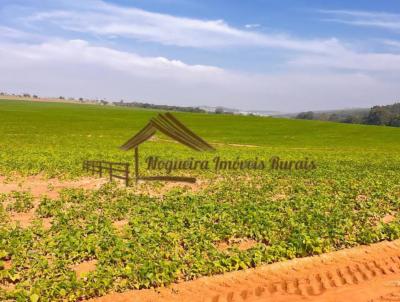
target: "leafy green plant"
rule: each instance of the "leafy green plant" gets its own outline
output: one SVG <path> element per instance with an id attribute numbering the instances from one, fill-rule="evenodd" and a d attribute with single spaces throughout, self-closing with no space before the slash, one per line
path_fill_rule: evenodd
<path id="1" fill-rule="evenodd" d="M 24 192 L 14 191 L 9 194 L 7 198 L 8 204 L 6 209 L 9 211 L 12 211 L 20 213 L 21 212 L 27 212 L 33 208 L 34 207 L 33 200 L 33 196 L 28 192 Z"/>
<path id="2" fill-rule="evenodd" d="M 242 269 L 293 258 L 319 254 L 356 245 L 400 238 L 399 214 L 400 208 L 400 133 L 397 129 L 254 117 L 179 114 L 179 118 L 198 134 L 217 146 L 217 153 L 196 153 L 196 158 L 212 160 L 215 155 L 228 159 L 257 157 L 266 161 L 275 154 L 286 160 L 309 158 L 318 163 L 315 171 L 275 171 L 268 169 L 256 171 L 192 171 L 200 182 L 191 189 L 182 188 L 171 190 L 162 183 L 147 183 L 123 189 L 114 184 L 108 184 L 96 190 L 64 189 L 57 199 L 42 198 L 37 206 L 33 223 L 25 227 L 12 223 L 13 211 L 22 212 L 32 210 L 33 197 L 26 193 L 13 193 L 0 196 L 0 261 L 12 260 L 12 268 L 5 270 L 0 268 L 1 280 L 15 285 L 15 291 L 0 290 L 0 300 L 23 301 L 77 301 L 109 292 L 162 286 L 177 281 Z M 4 175 L 28 175 L 43 174 L 49 177 L 70 178 L 86 175 L 81 166 L 83 159 L 99 159 L 132 162 L 132 154 L 119 151 L 117 147 L 138 130 L 157 112 L 152 111 L 77 105 L 13 102 L 1 102 L 0 107 L 0 173 Z M 161 141 L 147 142 L 141 148 L 140 157 L 159 154 L 167 158 L 188 158 L 194 156 L 192 151 L 177 144 Z M 97 260 L 95 269 L 82 278 L 77 277 L 73 266 L 93 259 Z M 242 240 L 250 240 L 255 243 L 247 250 L 233 245 L 221 250 L 221 243 L 230 244 Z M 388 224 L 382 220 L 389 214 L 395 217 Z M 52 228 L 44 228 L 42 222 L 51 220 Z M 142 161 L 141 175 L 149 174 Z M 226 143 L 240 144 L 253 146 L 231 146 Z"/>
<path id="3" fill-rule="evenodd" d="M 53 200 L 47 197 L 43 197 L 40 201 L 36 211 L 37 216 L 43 218 L 48 218 L 53 216 L 57 214 L 57 212 L 61 210 L 62 206 L 62 201 L 60 200 Z"/>

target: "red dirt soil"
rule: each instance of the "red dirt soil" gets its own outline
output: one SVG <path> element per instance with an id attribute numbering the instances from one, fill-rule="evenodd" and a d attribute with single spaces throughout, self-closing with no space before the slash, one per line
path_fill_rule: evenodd
<path id="1" fill-rule="evenodd" d="M 392 242 L 384 242 L 373 245 L 354 248 L 330 253 L 320 256 L 292 260 L 243 271 L 229 273 L 217 276 L 200 278 L 194 281 L 180 283 L 154 290 L 136 290 L 123 293 L 113 293 L 103 297 L 91 300 L 94 302 L 186 302 L 259 302 L 263 301 L 284 302 L 308 301 L 315 302 L 333 302 L 340 301 L 363 302 L 400 301 L 400 239 Z M 37 176 L 9 181 L 0 176 L 0 193 L 8 193 L 12 191 L 30 191 L 36 199 L 43 195 L 47 195 L 51 198 L 57 198 L 61 189 L 75 187 L 90 189 L 97 188 L 107 180 L 89 178 L 73 181 L 47 180 Z M 34 209 L 28 213 L 12 213 L 11 217 L 12 221 L 28 226 L 34 217 Z M 95 261 L 90 261 L 75 266 L 76 273 L 82 276 L 95 269 Z M 236 245 L 245 250 L 252 247 L 252 242 L 247 240 L 224 243 L 227 246 Z M 388 214 L 382 219 L 385 223 L 392 221 L 394 216 Z M 121 229 L 126 225 L 126 221 L 121 221 L 114 226 Z M 175 187 L 160 188 L 160 195 Z M 52 221 L 46 220 L 45 225 L 50 226 Z M 191 191 L 199 188 L 191 187 Z M 225 248 L 222 242 L 221 249 Z"/>
<path id="2" fill-rule="evenodd" d="M 98 178 L 82 178 L 78 180 L 74 181 L 63 180 L 55 179 L 46 179 L 39 176 L 20 177 L 16 177 L 11 180 L 7 180 L 7 178 L 3 176 L 0 176 L 0 193 L 9 193 L 13 191 L 29 191 L 35 197 L 39 197 L 45 195 L 51 198 L 58 198 L 60 190 L 66 188 L 75 188 L 94 189 L 98 188 L 103 184 L 107 182 L 107 180 Z"/>
<path id="3" fill-rule="evenodd" d="M 89 260 L 91 261 L 86 261 L 73 266 L 72 269 L 73 270 L 74 270 L 78 278 L 82 278 L 86 276 L 89 272 L 94 271 L 96 268 L 97 260 Z"/>
<path id="4" fill-rule="evenodd" d="M 38 201 L 41 196 L 46 196 L 53 199 L 58 198 L 61 190 L 65 188 L 74 188 L 95 189 L 108 181 L 104 179 L 94 178 L 83 178 L 73 181 L 54 179 L 46 179 L 40 176 L 19 177 L 15 177 L 10 180 L 3 176 L 0 176 L 0 193 L 9 193 L 13 191 L 23 191 L 30 192 L 34 198 L 34 208 L 25 213 L 18 213 L 12 212 L 10 213 L 11 223 L 18 224 L 23 228 L 29 227 L 35 218 L 35 211 L 38 205 Z M 51 227 L 51 218 L 42 219 L 44 226 L 47 229 Z"/>
<path id="5" fill-rule="evenodd" d="M 168 287 L 154 290 L 136 290 L 123 293 L 114 293 L 90 301 L 95 302 L 186 302 L 262 302 L 266 301 L 283 302 L 309 301 L 314 302 L 333 302 L 340 301 L 363 302 L 400 301 L 400 239 L 392 242 L 386 242 L 334 252 L 318 256 L 292 260 L 237 272 L 211 277 L 205 277 L 192 281 L 172 285 Z"/>

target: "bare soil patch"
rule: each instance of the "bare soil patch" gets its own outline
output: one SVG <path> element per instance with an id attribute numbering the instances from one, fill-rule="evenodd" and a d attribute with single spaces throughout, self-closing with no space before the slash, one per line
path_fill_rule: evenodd
<path id="1" fill-rule="evenodd" d="M 28 228 L 32 224 L 35 219 L 38 219 L 42 221 L 43 228 L 46 230 L 50 229 L 52 225 L 52 218 L 38 218 L 35 214 L 35 210 L 33 209 L 26 213 L 22 212 L 23 213 L 11 212 L 9 213 L 10 223 L 15 226 L 18 225 L 22 228 Z"/>
<path id="2" fill-rule="evenodd" d="M 15 284 L 8 282 L 3 282 L 5 283 L 0 283 L 0 288 L 6 291 L 10 291 L 14 290 L 15 286 Z M 4 270 L 8 270 L 12 268 L 12 261 L 10 260 L 5 260 L 7 261 L 3 261 L 3 268 Z"/>
<path id="3" fill-rule="evenodd" d="M 198 302 L 233 302 L 237 301 L 256 302 L 266 301 L 281 302 L 295 302 L 300 301 L 325 302 L 348 301 L 357 302 L 400 301 L 400 239 L 392 242 L 386 242 L 334 252 L 318 256 L 292 260 L 251 269 L 212 277 L 206 277 L 193 281 L 175 284 L 168 287 L 155 290 L 136 290 L 124 293 L 115 293 L 91 301 L 93 302 L 148 302 L 152 301 L 163 302 L 183 301 Z"/>
<path id="4" fill-rule="evenodd" d="M 10 215 L 11 223 L 15 225 L 19 224 L 22 228 L 26 228 L 29 227 L 32 222 L 35 218 L 35 214 L 33 210 L 30 211 L 25 213 L 19 213 L 11 212 Z"/>
<path id="5" fill-rule="evenodd" d="M 40 198 L 46 196 L 52 199 L 57 199 L 61 190 L 67 188 L 74 188 L 95 189 L 108 181 L 104 179 L 94 178 L 83 178 L 74 181 L 70 181 L 55 179 L 47 179 L 39 176 L 21 177 L 15 177 L 10 180 L 4 176 L 0 176 L 0 193 L 10 193 L 14 191 L 23 192 L 30 192 L 34 198 L 34 208 L 25 213 L 10 212 L 9 216 L 12 224 L 18 224 L 23 228 L 29 227 L 36 218 L 35 214 Z M 48 230 L 51 226 L 51 218 L 42 219 L 44 228 Z"/>
<path id="6" fill-rule="evenodd" d="M 0 284 L 0 288 L 6 291 L 13 291 L 15 289 L 16 285 L 12 283 L 3 283 L 5 284 Z"/>
<path id="7" fill-rule="evenodd" d="M 0 175 L 0 193 L 10 193 L 14 191 L 23 192 L 30 192 L 34 198 L 34 208 L 25 213 L 10 212 L 9 216 L 12 224 L 18 224 L 23 228 L 29 227 L 36 218 L 35 212 L 42 197 L 46 196 L 51 199 L 55 199 L 59 198 L 60 190 L 68 188 L 95 189 L 99 188 L 109 180 L 105 178 L 97 178 L 85 177 L 78 180 L 47 179 L 39 175 L 36 176 L 22 177 L 17 176 L 10 179 Z M 158 186 L 148 182 L 139 182 L 139 184 L 129 189 L 137 193 L 157 197 L 161 197 L 173 190 L 185 190 L 189 192 L 195 192 L 207 188 L 210 184 L 210 180 L 199 180 L 193 184 L 174 182 L 159 183 Z M 48 230 L 51 226 L 51 218 L 42 219 L 44 228 Z M 116 229 L 121 229 L 129 222 L 125 221 L 115 222 Z M 122 182 L 120 185 L 123 186 Z"/>
<path id="8" fill-rule="evenodd" d="M 382 222 L 386 224 L 391 222 L 395 220 L 396 218 L 395 216 L 391 214 L 388 214 L 382 218 Z"/>
<path id="9" fill-rule="evenodd" d="M 12 264 L 11 260 L 6 260 L 8 261 L 4 261 L 4 268 L 5 270 L 9 270 L 12 266 Z"/>
<path id="10" fill-rule="evenodd" d="M 61 190 L 65 188 L 74 188 L 95 189 L 99 187 L 107 181 L 105 179 L 97 178 L 90 178 L 86 177 L 78 180 L 71 180 L 47 179 L 39 175 L 35 176 L 23 177 L 16 177 L 10 180 L 3 176 L 0 176 L 0 193 L 9 193 L 13 191 L 29 191 L 35 197 L 47 196 L 50 198 L 58 198 Z"/>
<path id="11" fill-rule="evenodd" d="M 52 224 L 52 219 L 51 217 L 49 218 L 42 218 L 43 225 L 44 229 L 48 230 L 49 229 L 51 228 Z"/>
<path id="12" fill-rule="evenodd" d="M 273 201 L 282 201 L 286 199 L 287 197 L 287 195 L 285 194 L 278 194 L 274 195 L 271 199 Z"/>
<path id="13" fill-rule="evenodd" d="M 258 242 L 252 239 L 246 238 L 236 238 L 226 241 L 218 242 L 217 245 L 217 249 L 220 251 L 226 251 L 231 248 L 237 248 L 241 251 L 244 251 L 253 248 Z"/>
<path id="14" fill-rule="evenodd" d="M 72 269 L 76 274 L 78 278 L 83 278 L 90 272 L 95 270 L 96 268 L 97 260 L 89 260 L 91 261 L 86 261 L 73 266 Z"/>
<path id="15" fill-rule="evenodd" d="M 129 221 L 127 220 L 121 220 L 113 222 L 113 226 L 118 230 L 122 230 L 127 224 L 128 226 Z"/>

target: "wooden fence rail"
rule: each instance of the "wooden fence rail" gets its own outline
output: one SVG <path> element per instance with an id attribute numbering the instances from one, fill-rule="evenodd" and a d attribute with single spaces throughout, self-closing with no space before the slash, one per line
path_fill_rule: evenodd
<path id="1" fill-rule="evenodd" d="M 91 172 L 93 176 L 97 173 L 102 178 L 108 171 L 108 175 L 111 182 L 114 178 L 121 179 L 125 181 L 125 185 L 128 186 L 129 184 L 129 177 L 130 173 L 129 168 L 129 163 L 120 163 L 104 161 L 89 161 L 87 160 L 83 162 L 83 169 L 87 172 Z"/>

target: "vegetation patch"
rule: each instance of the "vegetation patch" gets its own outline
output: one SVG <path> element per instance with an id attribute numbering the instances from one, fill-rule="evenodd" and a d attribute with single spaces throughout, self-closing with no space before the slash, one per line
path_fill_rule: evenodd
<path id="1" fill-rule="evenodd" d="M 42 197 L 34 201 L 30 194 L 11 192 L 0 196 L 0 301 L 75 301 L 111 292 L 164 286 L 173 282 L 238 270 L 292 258 L 318 254 L 354 246 L 399 238 L 400 182 L 400 132 L 395 128 L 338 124 L 325 122 L 252 117 L 179 113 L 178 118 L 209 142 L 220 142 L 215 153 L 196 153 L 178 144 L 158 140 L 144 143 L 140 153 L 141 157 L 160 154 L 167 158 L 195 158 L 207 160 L 220 156 L 229 160 L 279 157 L 288 161 L 309 158 L 317 163 L 317 168 L 311 171 L 262 170 L 246 171 L 193 171 L 199 182 L 191 186 L 159 183 L 139 183 L 123 189 L 112 183 L 92 190 L 83 187 L 63 189 L 52 197 Z M 148 110 L 49 103 L 6 102 L 0 102 L 0 174 L 9 176 L 12 182 L 12 175 L 44 175 L 48 177 L 73 178 L 87 176 L 82 169 L 83 159 L 99 159 L 120 162 L 133 162 L 132 154 L 121 151 L 117 148 L 158 112 Z M 29 222 L 25 225 L 11 222 L 20 215 L 29 215 Z M 95 261 L 80 277 L 76 268 Z M 237 144 L 260 146 L 256 148 L 242 147 Z M 227 247 L 221 249 L 217 243 L 225 243 Z M 140 167 L 141 176 L 149 173 Z"/>
<path id="2" fill-rule="evenodd" d="M 7 204 L 6 209 L 8 211 L 12 211 L 18 213 L 25 213 L 31 210 L 34 206 L 33 200 L 33 196 L 28 192 L 13 191 L 9 194 L 3 195 L 4 202 Z"/>

